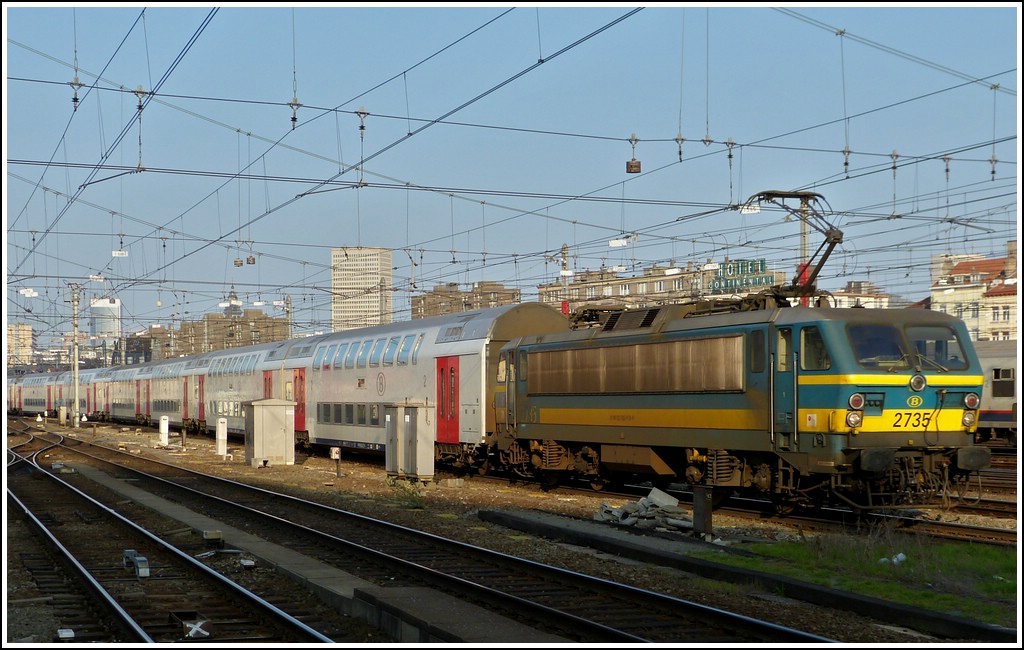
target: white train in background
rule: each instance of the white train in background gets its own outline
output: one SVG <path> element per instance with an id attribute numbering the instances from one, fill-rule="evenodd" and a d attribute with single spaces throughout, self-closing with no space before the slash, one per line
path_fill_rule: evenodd
<path id="1" fill-rule="evenodd" d="M 228 436 L 245 436 L 245 403 L 265 399 L 293 400 L 295 442 L 384 453 L 386 440 L 384 409 L 389 406 L 426 406 L 436 430 L 435 459 L 454 466 L 467 462 L 494 431 L 493 395 L 500 347 L 515 337 L 570 330 L 568 318 L 553 307 L 539 303 L 524 303 L 257 345 L 233 348 L 133 366 L 83 370 L 79 374 L 79 412 L 91 420 L 153 425 L 166 416 L 170 426 L 184 431 L 215 433 L 218 419 L 226 419 Z M 74 385 L 71 371 L 8 378 L 8 411 L 15 414 L 55 414 L 63 406 L 72 414 Z"/>
<path id="2" fill-rule="evenodd" d="M 1018 415 L 1017 408 L 1019 390 L 1016 377 L 1020 354 L 1017 340 L 998 340 L 996 341 L 976 341 L 975 348 L 985 374 L 977 433 L 978 441 L 1003 441 L 1010 447 L 1016 447 Z"/>

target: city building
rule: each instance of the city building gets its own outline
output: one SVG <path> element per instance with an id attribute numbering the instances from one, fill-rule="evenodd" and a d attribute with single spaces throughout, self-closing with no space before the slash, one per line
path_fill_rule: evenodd
<path id="1" fill-rule="evenodd" d="M 34 334 L 32 325 L 25 323 L 8 323 L 7 328 L 7 352 L 6 367 L 9 368 L 32 365 L 33 361 Z"/>
<path id="2" fill-rule="evenodd" d="M 973 340 L 1016 340 L 1018 332 L 1017 267 L 1017 240 L 1007 242 L 1007 253 L 1006 257 L 988 258 L 979 255 L 937 256 L 933 257 L 930 309 L 953 315 L 964 320 Z"/>
<path id="3" fill-rule="evenodd" d="M 676 266 L 674 259 L 666 266 L 656 264 L 643 269 L 641 276 L 623 277 L 619 275 L 623 267 L 606 267 L 596 271 L 573 272 L 567 269 L 564 258 L 559 281 L 538 286 L 539 301 L 559 306 L 564 313 L 569 314 L 581 307 L 622 306 L 628 308 L 641 308 L 663 304 L 679 303 L 704 298 L 722 298 L 737 297 L 759 292 L 764 289 L 785 284 L 788 280 L 785 272 L 769 269 L 766 260 L 725 260 L 719 263 L 709 258 L 702 264 L 687 263 L 685 267 Z"/>
<path id="4" fill-rule="evenodd" d="M 106 341 L 118 340 L 121 336 L 121 303 L 119 299 L 111 297 L 90 298 L 88 320 L 89 346 L 94 347 L 101 346 Z"/>
<path id="5" fill-rule="evenodd" d="M 882 291 L 869 281 L 849 281 L 844 289 L 831 292 L 834 301 L 831 305 L 837 308 L 859 307 L 870 308 L 890 308 L 890 296 Z"/>
<path id="6" fill-rule="evenodd" d="M 499 282 L 481 281 L 473 284 L 469 291 L 460 291 L 458 283 L 450 283 L 436 286 L 429 292 L 420 296 L 414 296 L 411 301 L 411 316 L 413 320 L 427 317 L 519 303 L 521 299 L 520 289 L 507 288 Z"/>
<path id="7" fill-rule="evenodd" d="M 393 285 L 392 252 L 387 248 L 342 247 L 331 249 L 331 326 L 335 332 L 391 322 Z"/>
<path id="8" fill-rule="evenodd" d="M 283 340 L 291 337 L 290 314 L 280 317 L 269 316 L 259 309 L 242 309 L 243 303 L 232 288 L 226 300 L 222 303 L 223 312 L 205 314 L 200 321 L 183 321 L 178 329 L 168 329 L 156 324 L 141 336 L 150 339 L 149 354 L 152 360 L 190 355 L 211 351 Z M 127 346 L 129 360 L 137 354 L 138 350 L 133 354 L 133 346 Z"/>

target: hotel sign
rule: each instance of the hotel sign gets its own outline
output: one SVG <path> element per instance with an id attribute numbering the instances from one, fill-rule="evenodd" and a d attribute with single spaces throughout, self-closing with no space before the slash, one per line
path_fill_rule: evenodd
<path id="1" fill-rule="evenodd" d="M 730 260 L 720 265 L 716 275 L 708 283 L 708 292 L 713 293 L 737 293 L 765 287 L 772 287 L 775 283 L 775 274 L 768 272 L 765 258 L 755 260 Z"/>

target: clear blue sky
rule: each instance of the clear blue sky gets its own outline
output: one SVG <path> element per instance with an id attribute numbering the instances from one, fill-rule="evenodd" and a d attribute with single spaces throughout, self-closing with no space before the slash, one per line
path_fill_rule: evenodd
<path id="1" fill-rule="evenodd" d="M 559 280 L 559 251 L 566 243 L 575 272 L 623 265 L 630 276 L 653 264 L 759 259 L 791 276 L 800 258 L 800 225 L 779 208 L 749 215 L 729 208 L 764 190 L 808 190 L 825 197 L 825 217 L 845 234 L 818 281 L 830 291 L 862 279 L 914 301 L 928 295 L 932 257 L 945 254 L 1005 255 L 1007 240 L 1017 238 L 1020 9 L 1017 3 L 893 7 L 833 5 L 780 8 L 734 5 L 451 6 L 205 6 L 45 5 L 6 3 L 4 21 L 7 322 L 31 322 L 44 337 L 70 331 L 69 281 L 82 284 L 85 298 L 111 294 L 121 299 L 127 333 L 158 323 L 171 326 L 216 310 L 232 287 L 246 303 L 292 298 L 298 331 L 329 330 L 330 247 L 380 246 L 394 249 L 395 320 L 408 319 L 409 296 L 442 283 L 504 282 L 535 298 L 537 285 Z M 626 174 L 626 162 L 636 156 L 643 172 Z M 809 231 L 812 254 L 823 238 Z M 234 266 L 251 255 L 258 263 Z M 608 246 L 626 236 L 629 246 Z"/>

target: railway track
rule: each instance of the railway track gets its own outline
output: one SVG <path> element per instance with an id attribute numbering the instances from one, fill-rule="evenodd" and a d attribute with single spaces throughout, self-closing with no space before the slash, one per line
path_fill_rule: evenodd
<path id="1" fill-rule="evenodd" d="M 86 445 L 76 444 L 59 451 L 63 463 L 78 466 L 90 464 L 147 491 L 167 499 L 185 503 L 228 525 L 259 531 L 260 536 L 382 585 L 428 585 L 505 613 L 514 612 L 534 626 L 543 627 L 567 639 L 580 642 L 669 641 L 683 638 L 696 642 L 737 643 L 828 641 L 816 636 L 666 596 L 530 562 L 338 510 L 104 448 L 91 447 L 84 457 Z M 79 478 L 74 483 L 84 488 L 85 481 Z"/>
<path id="2" fill-rule="evenodd" d="M 201 639 L 222 642 L 312 643 L 332 640 L 266 601 L 232 583 L 155 534 L 62 480 L 66 466 L 57 462 L 45 468 L 30 455 L 11 460 L 7 468 L 8 497 L 49 542 L 49 546 L 62 553 L 62 564 L 80 567 L 80 577 L 94 594 L 99 594 L 108 616 L 117 620 L 134 634 L 131 640 L 149 642 L 175 642 Z M 45 559 L 27 558 L 27 566 L 42 579 L 45 575 Z M 156 525 L 152 513 L 137 512 L 133 516 L 151 527 Z M 68 621 L 88 621 L 89 613 L 85 608 L 80 614 L 64 613 Z M 89 629 L 87 637 L 96 635 Z"/>
<path id="3" fill-rule="evenodd" d="M 853 534 L 869 534 L 875 527 L 884 526 L 898 527 L 905 532 L 938 538 L 1010 546 L 1017 545 L 1017 530 L 1012 529 L 936 519 L 934 513 L 955 513 L 997 519 L 1016 518 L 1019 507 L 1017 501 L 987 498 L 950 498 L 947 506 L 880 513 L 869 512 L 858 514 L 845 508 L 827 508 L 816 511 L 794 511 L 779 515 L 770 501 L 732 497 L 714 511 L 728 514 L 733 517 L 750 519 L 761 523 L 770 522 L 782 527 L 799 529 L 805 532 L 831 532 Z M 627 491 L 602 492 L 610 497 L 637 498 L 648 494 L 651 486 L 633 486 Z M 692 503 L 692 492 L 674 487 L 664 491 L 684 503 Z M 567 492 L 587 493 L 589 488 L 563 486 L 558 489 Z"/>

